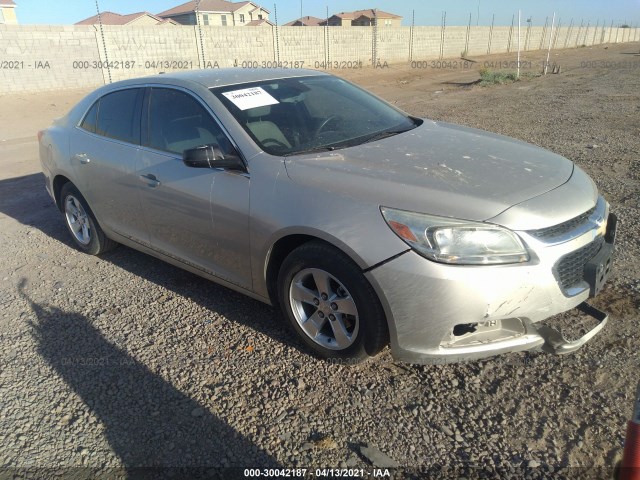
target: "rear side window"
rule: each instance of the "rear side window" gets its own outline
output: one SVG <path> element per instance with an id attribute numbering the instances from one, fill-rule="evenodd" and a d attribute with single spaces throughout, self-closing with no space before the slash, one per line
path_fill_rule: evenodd
<path id="1" fill-rule="evenodd" d="M 144 143 L 152 148 L 177 154 L 182 155 L 185 150 L 204 145 L 217 144 L 224 155 L 230 153 L 233 149 L 231 144 L 216 122 L 197 100 L 187 93 L 177 90 L 165 88 L 152 88 L 149 101 L 148 120 L 148 140 Z"/>
<path id="2" fill-rule="evenodd" d="M 97 122 L 95 133 L 110 138 L 134 144 L 139 144 L 140 138 L 140 107 L 139 102 L 141 93 L 141 89 L 129 89 L 116 92 L 106 95 L 100 99 L 97 115 Z"/>
<path id="3" fill-rule="evenodd" d="M 92 133 L 96 133 L 97 117 L 99 104 L 99 100 L 93 104 L 93 105 L 89 111 L 86 115 L 80 127 Z"/>

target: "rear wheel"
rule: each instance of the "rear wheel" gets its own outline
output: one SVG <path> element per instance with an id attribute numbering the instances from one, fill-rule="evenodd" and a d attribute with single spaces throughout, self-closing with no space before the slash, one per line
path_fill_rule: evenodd
<path id="1" fill-rule="evenodd" d="M 324 243 L 310 242 L 296 249 L 286 258 L 281 267 L 278 279 L 279 299 L 285 315 L 296 332 L 309 347 L 324 358 L 338 359 L 351 363 L 357 363 L 377 354 L 389 342 L 385 317 L 377 295 L 356 264 L 342 252 Z"/>
<path id="2" fill-rule="evenodd" d="M 66 183 L 61 190 L 60 199 L 66 225 L 76 246 L 86 253 L 93 255 L 98 255 L 114 248 L 117 243 L 107 238 L 97 222 L 86 201 L 75 186 L 71 183 Z"/>

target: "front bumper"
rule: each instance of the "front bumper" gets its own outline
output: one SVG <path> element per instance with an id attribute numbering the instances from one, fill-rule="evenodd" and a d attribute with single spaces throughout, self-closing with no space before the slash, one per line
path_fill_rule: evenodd
<path id="1" fill-rule="evenodd" d="M 607 322 L 607 316 L 583 302 L 602 287 L 610 270 L 611 254 L 615 232 L 607 232 L 603 246 L 595 257 L 602 257 L 601 252 L 608 251 L 610 256 L 606 260 L 607 275 L 597 274 L 597 285 L 589 285 L 591 274 L 585 266 L 584 282 L 569 289 L 563 287 L 557 276 L 556 267 L 561 259 L 597 241 L 602 241 L 603 232 L 599 229 L 586 232 L 578 237 L 560 244 L 545 245 L 523 232 L 519 232 L 535 255 L 528 264 L 492 266 L 454 266 L 432 262 L 411 251 L 367 272 L 367 277 L 378 293 L 388 319 L 392 354 L 397 360 L 415 363 L 452 363 L 483 358 L 503 353 L 537 349 L 559 354 L 574 352 L 599 332 Z M 571 342 L 565 341 L 560 332 L 547 325 L 538 324 L 543 320 L 578 307 L 582 313 L 597 319 L 598 324 L 580 339 Z M 616 222 L 612 214 L 609 223 L 614 230 Z"/>

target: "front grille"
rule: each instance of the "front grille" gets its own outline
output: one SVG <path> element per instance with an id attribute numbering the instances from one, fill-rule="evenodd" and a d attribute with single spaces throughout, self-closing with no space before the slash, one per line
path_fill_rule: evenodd
<path id="1" fill-rule="evenodd" d="M 600 235 L 591 243 L 573 252 L 562 257 L 556 265 L 555 269 L 560 286 L 564 291 L 581 283 L 584 279 L 584 266 L 598 253 L 604 242 L 604 238 Z"/>
<path id="2" fill-rule="evenodd" d="M 589 217 L 592 215 L 596 208 L 595 205 L 593 208 L 586 212 L 565 222 L 550 227 L 528 232 L 532 236 L 541 240 L 547 240 L 559 237 L 573 230 L 587 222 Z"/>

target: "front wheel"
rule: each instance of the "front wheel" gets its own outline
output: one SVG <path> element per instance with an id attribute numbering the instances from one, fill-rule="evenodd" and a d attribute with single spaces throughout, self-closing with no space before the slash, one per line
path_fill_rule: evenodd
<path id="1" fill-rule="evenodd" d="M 67 183 L 62 187 L 60 195 L 62 210 L 65 218 L 65 222 L 75 244 L 79 249 L 91 255 L 98 255 L 114 248 L 118 244 L 106 237 L 95 218 L 84 198 L 72 183 Z"/>
<path id="2" fill-rule="evenodd" d="M 307 345 L 322 357 L 330 359 L 338 359 L 351 363 L 357 363 L 377 354 L 388 342 L 388 334 L 385 317 L 377 295 L 356 264 L 342 252 L 324 243 L 310 242 L 296 249 L 286 258 L 281 267 L 278 279 L 279 300 L 284 313 L 292 327 Z"/>

